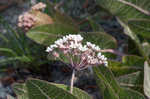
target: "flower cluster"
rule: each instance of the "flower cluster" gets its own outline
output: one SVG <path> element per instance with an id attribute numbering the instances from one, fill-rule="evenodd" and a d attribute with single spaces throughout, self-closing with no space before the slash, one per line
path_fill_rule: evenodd
<path id="1" fill-rule="evenodd" d="M 18 27 L 22 27 L 26 30 L 28 30 L 32 27 L 34 26 L 36 20 L 35 19 L 33 15 L 27 12 L 25 13 L 24 14 L 19 16 L 18 21 Z"/>
<path id="2" fill-rule="evenodd" d="M 54 44 L 49 46 L 48 48 L 47 46 L 46 52 L 53 53 L 51 54 L 57 58 L 59 58 L 59 53 L 57 52 L 58 50 L 62 52 L 63 52 L 64 56 L 66 56 L 70 62 L 72 67 L 73 68 L 77 70 L 81 70 L 87 68 L 89 66 L 104 64 L 106 66 L 108 65 L 107 58 L 103 55 L 101 54 L 99 46 L 96 46 L 96 45 L 89 42 L 86 42 L 86 45 L 82 45 L 83 39 L 84 38 L 80 35 L 66 35 L 68 36 L 64 36 L 63 38 L 56 41 L 55 42 Z M 78 61 L 73 60 L 73 59 L 77 59 Z"/>
<path id="3" fill-rule="evenodd" d="M 25 30 L 29 30 L 31 28 L 35 25 L 37 20 L 35 19 L 38 19 L 34 17 L 36 16 L 31 13 L 33 10 L 41 10 L 45 8 L 47 6 L 41 2 L 39 3 L 35 5 L 28 11 L 19 16 L 18 21 L 18 27 L 24 28 Z"/>

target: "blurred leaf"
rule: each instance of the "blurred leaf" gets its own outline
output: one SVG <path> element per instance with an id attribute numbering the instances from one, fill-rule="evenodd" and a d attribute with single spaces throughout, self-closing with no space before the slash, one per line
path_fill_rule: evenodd
<path id="1" fill-rule="evenodd" d="M 149 20 L 147 19 L 133 19 L 135 20 L 130 20 L 128 23 L 129 26 L 133 32 L 142 36 L 144 37 L 142 38 L 146 38 L 150 39 L 150 34 L 149 36 L 150 30 L 150 18 Z"/>
<path id="2" fill-rule="evenodd" d="M 139 71 L 143 71 L 144 70 L 144 66 L 143 66 L 145 59 L 141 57 L 133 55 L 126 55 L 122 57 L 122 62 L 114 61 L 109 60 L 108 63 L 109 68 L 111 69 L 115 76 L 116 77 L 117 77 L 130 74 L 131 73 L 133 73 Z"/>
<path id="3" fill-rule="evenodd" d="M 147 61 L 145 61 L 144 66 L 144 92 L 147 97 L 150 98 L 150 67 Z"/>
<path id="4" fill-rule="evenodd" d="M 27 36 L 31 39 L 35 41 L 40 44 L 47 45 L 51 44 L 57 39 L 63 35 L 71 34 L 79 32 L 75 29 L 75 28 L 71 26 L 67 26 L 63 24 L 54 23 L 54 24 L 45 25 L 39 26 L 34 28 L 29 31 L 28 30 Z"/>
<path id="5" fill-rule="evenodd" d="M 7 99 L 14 99 L 16 98 L 9 95 L 7 95 Z"/>
<path id="6" fill-rule="evenodd" d="M 42 25 L 47 24 L 53 24 L 53 19 L 51 17 L 44 13 L 40 11 L 31 10 L 33 11 L 30 12 L 36 21 L 35 22 L 35 26 L 33 27 Z"/>
<path id="7" fill-rule="evenodd" d="M 103 28 L 99 25 L 101 24 L 95 23 L 97 22 L 92 19 L 93 18 L 88 17 L 88 21 L 89 21 L 92 28 L 94 32 L 95 32 L 99 31 L 104 32 Z"/>
<path id="8" fill-rule="evenodd" d="M 13 85 L 13 89 L 15 92 L 17 96 L 17 99 L 29 99 L 27 89 L 25 84 L 21 84 L 17 83 Z"/>
<path id="9" fill-rule="evenodd" d="M 55 13 L 54 15 L 53 13 L 53 17 L 56 24 L 57 23 L 63 24 L 69 27 L 73 27 L 75 30 L 79 31 L 79 28 L 75 21 L 69 16 L 65 14 L 60 12 L 61 11 L 56 10 Z"/>
<path id="10" fill-rule="evenodd" d="M 9 58 L 5 57 L 0 59 L 0 64 L 3 65 L 12 64 L 10 63 L 18 61 L 25 62 L 31 62 L 31 59 L 25 56 L 19 56 L 21 57 L 18 56 L 16 57 L 7 57 Z"/>
<path id="11" fill-rule="evenodd" d="M 123 56 L 122 59 L 123 64 L 127 65 L 132 66 L 142 67 L 143 69 L 143 66 L 145 59 L 141 57 L 134 55 L 125 55 L 127 56 Z"/>
<path id="12" fill-rule="evenodd" d="M 47 4 L 46 11 L 46 13 L 50 16 L 51 16 L 55 23 L 58 23 L 66 25 L 70 27 L 71 26 L 75 28 L 75 29 L 79 31 L 79 28 L 75 21 L 69 16 L 67 14 L 63 13 L 58 9 L 56 10 L 55 8 L 56 4 L 54 4 L 55 1 L 52 2 L 48 0 L 44 0 L 43 2 Z"/>
<path id="13" fill-rule="evenodd" d="M 144 58 L 137 56 L 131 55 L 127 55 L 122 57 L 122 62 L 113 61 L 109 61 L 109 67 L 112 71 L 119 82 L 120 85 L 126 87 L 133 88 L 131 89 L 136 89 L 138 91 L 143 92 L 142 88 L 144 87 L 142 87 L 143 83 L 143 75 L 144 65 L 143 65 L 145 60 Z"/>
<path id="14" fill-rule="evenodd" d="M 131 88 L 137 91 L 142 92 L 143 92 L 143 72 L 139 71 L 138 71 L 136 72 L 135 72 L 121 76 L 117 78 L 117 80 L 122 87 L 127 88 Z"/>
<path id="15" fill-rule="evenodd" d="M 108 65 L 111 70 L 114 74 L 115 77 L 117 77 L 129 74 L 135 72 L 144 70 L 143 69 L 143 67 L 138 66 L 140 67 L 133 65 L 129 66 L 131 65 L 126 65 L 120 62 L 114 61 L 109 61 Z"/>
<path id="16" fill-rule="evenodd" d="M 87 41 L 97 45 L 102 49 L 115 49 L 117 46 L 117 42 L 115 38 L 110 35 L 103 32 L 90 32 L 86 33 L 82 33 L 80 34 L 84 37 L 85 41 Z"/>
<path id="17" fill-rule="evenodd" d="M 115 79 L 113 75 L 110 70 L 107 67 L 101 66 L 97 67 L 94 67 L 94 71 L 96 76 L 97 83 L 100 89 L 101 89 L 101 93 L 103 97 L 103 99 L 145 99 L 143 95 L 137 92 L 130 89 L 125 89 L 120 87 L 118 83 Z"/>
<path id="18" fill-rule="evenodd" d="M 12 49 L 6 48 L 0 48 L 0 52 L 3 52 L 1 53 L 0 54 L 2 54 L 10 56 L 17 56 L 17 55 Z"/>

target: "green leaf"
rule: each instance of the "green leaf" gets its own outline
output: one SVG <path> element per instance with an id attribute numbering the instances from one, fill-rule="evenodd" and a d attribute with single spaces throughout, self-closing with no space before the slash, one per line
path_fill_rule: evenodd
<path id="1" fill-rule="evenodd" d="M 147 97 L 150 98 L 150 67 L 147 61 L 145 61 L 144 66 L 144 92 Z"/>
<path id="2" fill-rule="evenodd" d="M 137 92 L 132 90 L 128 90 L 120 87 L 120 86 L 116 80 L 115 79 L 112 73 L 108 68 L 103 66 L 98 66 L 100 67 L 94 67 L 94 71 L 97 79 L 96 78 L 97 82 L 97 83 L 100 89 L 104 99 L 145 99 L 143 95 Z"/>
<path id="3" fill-rule="evenodd" d="M 78 26 L 73 19 L 69 16 L 63 13 L 60 13 L 62 12 L 57 10 L 56 9 L 55 14 L 52 15 L 54 16 L 52 16 L 55 22 L 58 23 L 65 25 L 69 27 L 71 27 L 78 31 L 79 31 L 79 27 Z"/>
<path id="4" fill-rule="evenodd" d="M 2 54 L 10 56 L 17 56 L 17 55 L 12 49 L 6 48 L 0 48 L 0 52 L 3 52 L 0 54 Z M 4 54 L 4 53 L 5 53 L 6 54 Z"/>
<path id="5" fill-rule="evenodd" d="M 145 38 L 150 39 L 150 34 L 149 36 L 150 30 L 150 18 L 149 20 L 147 19 L 133 19 L 129 21 L 128 20 L 128 24 L 131 30 L 135 33 L 139 35 L 143 36 L 143 38 Z"/>
<path id="6" fill-rule="evenodd" d="M 143 74 L 144 66 L 143 66 L 145 59 L 144 59 L 141 57 L 133 55 L 127 55 L 122 57 L 122 62 L 110 61 L 109 62 L 109 67 L 112 71 L 119 82 L 120 85 L 126 87 L 127 87 L 138 90 L 138 91 L 143 92 L 142 90 L 143 80 Z"/>
<path id="7" fill-rule="evenodd" d="M 74 94 L 71 94 L 68 89 L 68 86 L 62 85 L 63 84 L 58 84 L 50 83 L 45 81 L 34 79 L 30 79 L 28 80 L 27 80 L 26 84 L 28 91 L 29 95 L 29 99 L 52 99 L 50 98 L 55 99 L 61 99 L 63 96 L 63 99 L 87 99 L 91 99 L 89 95 L 86 93 L 77 88 L 72 89 L 74 90 Z M 83 96 L 81 97 L 79 98 L 79 96 Z"/>
<path id="8" fill-rule="evenodd" d="M 146 11 L 149 11 L 149 6 L 150 8 L 149 1 L 150 0 L 97 0 L 97 1 L 101 7 L 105 8 L 108 11 L 112 14 L 119 17 L 121 20 L 126 21 L 130 20 L 131 19 L 139 19 L 143 18 L 148 19 L 150 18 L 150 16 L 149 16 L 138 9 L 138 8 L 142 9 Z M 134 7 L 130 5 L 126 4 L 129 3 L 135 6 L 137 7 Z M 126 2 L 128 3 L 123 3 Z"/>
<path id="9" fill-rule="evenodd" d="M 137 91 L 142 92 L 143 92 L 143 72 L 139 71 L 135 72 L 121 76 L 117 78 L 117 80 L 121 86 L 122 87 L 127 88 L 131 88 Z"/>
<path id="10" fill-rule="evenodd" d="M 81 33 L 81 34 L 84 38 L 84 40 L 95 44 L 97 45 L 102 49 L 115 49 L 117 46 L 117 42 L 115 38 L 114 38 L 110 35 L 103 32 L 89 32 L 87 33 Z"/>
<path id="11" fill-rule="evenodd" d="M 74 87 L 73 91 L 73 95 L 74 95 L 79 99 L 92 99 L 90 95 L 89 95 L 84 91 L 81 90 L 81 89 Z M 62 84 L 55 84 L 56 86 L 63 89 L 67 91 L 70 91 L 70 87 Z"/>
<path id="12" fill-rule="evenodd" d="M 109 66 L 109 70 L 110 68 L 111 70 L 114 74 L 115 77 L 117 77 L 129 74 L 134 72 L 141 71 L 143 70 L 143 66 L 141 67 L 142 66 L 130 65 L 124 64 L 120 62 L 114 61 L 109 61 L 108 66 Z"/>
<path id="13" fill-rule="evenodd" d="M 17 99 L 29 99 L 27 89 L 25 84 L 21 84 L 17 83 L 13 85 L 13 89 L 17 96 Z"/>
<path id="14" fill-rule="evenodd" d="M 126 55 L 122 57 L 122 63 L 126 65 L 133 66 L 142 67 L 143 69 L 143 66 L 145 59 L 141 57 L 134 55 Z"/>
<path id="15" fill-rule="evenodd" d="M 18 60 L 22 62 L 31 62 L 31 59 L 25 56 L 19 56 L 15 57 L 5 57 L 0 59 L 0 64 L 2 65 L 6 65 L 12 63 L 12 62 L 16 62 Z"/>
<path id="16" fill-rule="evenodd" d="M 130 37 L 135 41 L 139 49 L 141 54 L 145 57 L 146 55 L 143 50 L 140 44 L 141 42 L 137 36 L 136 34 L 140 34 L 144 36 L 146 36 L 147 35 L 149 31 L 149 27 L 150 23 L 149 24 L 150 19 L 150 15 L 143 12 L 141 9 L 149 13 L 149 7 L 150 9 L 149 0 L 97 0 L 97 1 L 101 7 L 105 9 L 113 15 L 116 16 L 119 22 L 124 28 L 124 32 Z"/>
<path id="17" fill-rule="evenodd" d="M 73 34 L 78 32 L 79 31 L 74 28 L 75 27 L 64 25 L 65 24 L 55 23 L 53 24 L 38 26 L 34 28 L 29 31 L 28 30 L 27 36 L 31 39 L 40 44 L 47 45 L 52 44 L 57 38 L 63 36 L 61 35 Z"/>
<path id="18" fill-rule="evenodd" d="M 103 28 L 99 25 L 101 24 L 95 23 L 97 22 L 90 17 L 88 17 L 88 20 L 94 32 L 95 32 L 99 31 L 104 32 Z"/>
<path id="19" fill-rule="evenodd" d="M 142 88 L 143 90 L 142 84 L 143 86 L 143 76 L 144 64 L 143 66 L 145 59 L 143 58 L 138 56 L 132 55 L 127 55 L 122 57 L 122 62 L 113 61 L 109 61 L 109 67 L 112 71 L 119 82 L 119 83 L 121 86 L 131 88 L 136 90 L 140 92 L 143 92 Z"/>

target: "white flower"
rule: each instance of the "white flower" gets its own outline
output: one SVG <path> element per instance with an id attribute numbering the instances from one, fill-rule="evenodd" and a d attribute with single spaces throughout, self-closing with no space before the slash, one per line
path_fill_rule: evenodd
<path id="1" fill-rule="evenodd" d="M 104 61 L 104 65 L 107 67 L 108 66 L 108 62 L 106 61 Z"/>
<path id="2" fill-rule="evenodd" d="M 88 50 L 87 46 L 80 46 L 79 49 L 80 51 L 84 52 Z"/>
<path id="3" fill-rule="evenodd" d="M 53 48 L 55 48 L 59 47 L 55 44 L 54 44 L 49 47 Z"/>
<path id="4" fill-rule="evenodd" d="M 100 50 L 99 46 L 97 46 L 93 49 L 96 51 L 99 51 Z"/>
<path id="5" fill-rule="evenodd" d="M 78 58 L 78 62 L 77 60 L 69 59 L 73 61 L 70 61 L 70 63 L 73 63 L 73 68 L 78 69 L 76 70 L 81 70 L 84 66 L 84 68 L 92 65 L 99 65 L 104 64 L 106 67 L 108 64 L 107 59 L 104 55 L 103 56 L 101 52 L 99 52 L 100 50 L 99 46 L 95 46 L 97 45 L 90 43 L 92 42 L 86 42 L 86 45 L 83 45 L 82 43 L 83 37 L 80 35 L 74 35 L 68 34 L 70 35 L 67 35 L 56 41 L 55 42 L 52 46 L 51 44 L 50 47 L 47 47 L 46 52 L 53 52 L 52 54 L 55 58 L 58 57 L 59 57 L 59 53 L 55 50 L 57 48 L 58 51 L 62 51 L 64 55 L 67 55 L 67 57 L 72 58 L 71 56 L 75 57 L 74 58 L 74 59 Z"/>
<path id="6" fill-rule="evenodd" d="M 99 52 L 97 55 L 98 58 L 100 58 L 102 54 Z"/>
<path id="7" fill-rule="evenodd" d="M 46 52 L 51 52 L 53 49 L 49 47 L 47 47 Z"/>
<path id="8" fill-rule="evenodd" d="M 92 43 L 90 42 L 86 42 L 87 46 L 92 46 Z"/>

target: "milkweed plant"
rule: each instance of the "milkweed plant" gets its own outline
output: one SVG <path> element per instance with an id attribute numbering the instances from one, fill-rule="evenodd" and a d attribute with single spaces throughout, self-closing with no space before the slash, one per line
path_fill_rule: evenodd
<path id="1" fill-rule="evenodd" d="M 102 55 L 100 47 L 96 45 L 91 43 L 92 42 L 86 42 L 85 46 L 84 44 L 83 46 L 83 38 L 82 36 L 78 34 L 79 35 L 73 35 L 69 34 L 55 41 L 54 44 L 53 44 L 48 47 L 47 46 L 46 52 L 47 52 L 56 58 L 62 61 L 64 60 L 60 57 L 60 53 L 58 52 L 62 52 L 65 57 L 66 57 L 69 62 L 70 65 L 69 66 L 73 69 L 71 81 L 70 87 L 70 91 L 72 94 L 73 88 L 73 83 L 75 75 L 75 71 L 79 71 L 87 68 L 91 66 L 96 66 L 101 65 L 108 66 L 107 58 L 103 55 Z"/>

